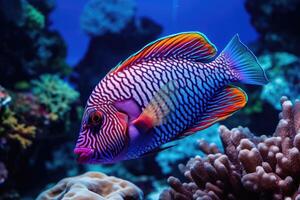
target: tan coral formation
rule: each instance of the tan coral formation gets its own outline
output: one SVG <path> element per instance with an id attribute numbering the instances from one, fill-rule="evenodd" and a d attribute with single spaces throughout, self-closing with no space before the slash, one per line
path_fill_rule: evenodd
<path id="1" fill-rule="evenodd" d="M 87 199 L 92 200 L 124 200 L 122 199 L 131 200 L 139 200 L 143 199 L 143 193 L 138 187 L 133 184 L 129 182 L 112 176 L 108 176 L 102 173 L 98 172 L 88 172 L 82 175 L 63 179 L 57 183 L 54 187 L 45 191 L 38 196 L 36 200 L 50 200 L 54 199 L 69 200 L 69 199 L 76 200 L 83 200 Z"/>
<path id="2" fill-rule="evenodd" d="M 224 126 L 220 126 L 220 135 L 224 148 L 224 154 L 213 145 L 209 145 L 203 141 L 199 141 L 199 148 L 207 154 L 207 158 L 196 157 L 191 159 L 186 165 L 179 165 L 179 169 L 189 181 L 185 184 L 175 177 L 171 177 L 167 180 L 171 188 L 163 192 L 160 196 L 160 200 L 187 199 L 221 200 L 228 199 L 272 199 L 276 200 L 285 199 L 300 199 L 300 107 L 300 103 L 297 99 L 294 104 L 285 97 L 281 98 L 282 111 L 280 114 L 280 120 L 275 132 L 272 137 L 261 136 L 256 138 L 247 128 L 240 127 L 229 130 Z"/>

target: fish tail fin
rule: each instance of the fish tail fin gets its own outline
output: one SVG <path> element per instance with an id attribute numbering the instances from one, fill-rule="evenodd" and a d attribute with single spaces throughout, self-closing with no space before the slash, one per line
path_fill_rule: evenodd
<path id="1" fill-rule="evenodd" d="M 267 84 L 268 80 L 265 73 L 263 69 L 259 63 L 256 57 L 247 46 L 242 43 L 239 38 L 238 34 L 236 34 L 227 45 L 220 55 L 225 56 L 226 60 L 229 64 L 229 68 L 233 73 L 235 77 L 234 78 L 235 81 L 239 81 L 243 83 L 245 83 L 257 85 L 262 85 Z"/>

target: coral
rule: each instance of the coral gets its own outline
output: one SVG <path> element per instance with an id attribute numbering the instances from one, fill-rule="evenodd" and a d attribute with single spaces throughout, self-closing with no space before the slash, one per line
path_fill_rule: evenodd
<path id="1" fill-rule="evenodd" d="M 65 81 L 61 79 L 56 75 L 45 74 L 41 76 L 39 80 L 33 80 L 32 83 L 33 88 L 32 89 L 33 94 L 37 96 L 38 100 L 46 107 L 51 114 L 53 120 L 63 119 L 64 115 L 70 110 L 71 104 L 75 102 L 79 97 L 79 93 L 75 90 Z"/>
<path id="2" fill-rule="evenodd" d="M 45 18 L 43 14 L 30 4 L 29 3 L 25 3 L 24 8 L 25 21 L 26 25 L 30 28 L 34 28 L 41 29 L 45 27 Z"/>
<path id="3" fill-rule="evenodd" d="M 280 104 L 277 100 L 283 95 L 288 96 L 292 100 L 296 100 L 294 99 L 300 98 L 300 74 L 298 73 L 300 65 L 300 59 L 296 56 L 292 54 L 284 52 L 277 52 L 273 53 L 265 54 L 259 57 L 260 62 L 261 62 L 263 67 L 268 70 L 268 74 L 270 81 L 267 85 L 264 86 L 261 95 L 261 99 L 265 100 L 274 106 L 278 110 L 280 110 Z"/>
<path id="4" fill-rule="evenodd" d="M 39 102 L 38 98 L 31 93 L 27 92 L 18 92 L 20 93 L 15 93 L 13 96 L 13 101 L 11 106 L 13 111 L 19 114 L 24 120 L 25 121 L 30 121 L 30 122 L 35 124 L 39 124 L 40 128 L 42 128 L 42 125 L 49 124 L 49 122 L 51 118 L 51 113 L 46 110 L 43 105 Z"/>
<path id="5" fill-rule="evenodd" d="M 6 90 L 7 89 L 3 88 L 0 84 L 0 110 L 1 112 L 1 107 L 5 106 L 6 105 L 11 101 L 11 97 L 10 96 Z"/>
<path id="6" fill-rule="evenodd" d="M 0 80 L 1 85 L 8 89 L 15 89 L 14 86 L 19 82 L 29 82 L 29 80 L 36 79 L 40 74 L 47 73 L 54 73 L 65 76 L 70 74 L 71 69 L 65 62 L 66 54 L 66 48 L 65 43 L 60 34 L 48 27 L 49 22 L 47 18 L 52 6 L 50 1 L 32 0 L 14 0 L 12 1 L 1 1 L 0 4 L 0 64 L 1 62 L 0 73 L 5 79 Z"/>
<path id="7" fill-rule="evenodd" d="M 159 198 L 161 191 L 162 191 L 167 188 L 167 186 L 165 182 L 166 181 L 161 181 L 157 180 L 153 182 L 153 191 L 152 189 L 151 193 L 148 194 L 146 199 L 149 200 L 155 200 L 159 199 Z"/>
<path id="8" fill-rule="evenodd" d="M 52 12 L 56 5 L 56 1 L 54 0 L 27 0 L 30 4 L 40 11 L 45 17 L 46 20 L 48 18 L 50 13 Z"/>
<path id="9" fill-rule="evenodd" d="M 126 199 L 139 200 L 143 198 L 143 193 L 138 187 L 131 183 L 115 177 L 105 175 L 105 174 L 97 172 L 89 172 L 82 175 L 74 177 L 64 179 L 59 182 L 52 188 L 45 191 L 38 196 L 36 200 L 58 199 L 75 199 L 73 200 L 88 199 L 94 200 L 103 199 L 107 199 L 111 200 L 116 199 Z"/>
<path id="10" fill-rule="evenodd" d="M 161 200 L 177 199 L 273 199 L 300 199 L 299 189 L 300 181 L 300 152 L 300 101 L 296 100 L 294 105 L 285 97 L 281 98 L 282 111 L 280 114 L 280 120 L 273 136 L 268 137 L 264 136 L 256 137 L 246 128 L 241 127 L 230 130 L 223 126 L 220 127 L 220 135 L 224 148 L 224 153 L 220 153 L 220 150 L 202 141 L 199 144 L 199 148 L 208 155 L 206 158 L 196 157 L 191 159 L 186 165 L 179 165 L 180 170 L 189 181 L 185 184 L 175 177 L 171 177 L 167 180 L 172 189 L 165 190 L 160 197 Z"/>
<path id="11" fill-rule="evenodd" d="M 107 33 L 116 33 L 121 31 L 133 17 L 135 9 L 135 1 L 133 0 L 90 0 L 85 6 L 82 14 L 80 20 L 81 26 L 84 31 L 90 35 L 94 36 L 98 36 Z"/>
<path id="12" fill-rule="evenodd" d="M 188 137 L 174 143 L 176 145 L 173 147 L 168 149 L 157 154 L 156 158 L 155 158 L 161 169 L 164 174 L 170 174 L 170 173 L 175 170 L 173 168 L 176 163 L 182 162 L 186 160 L 190 157 L 198 154 L 202 155 L 202 153 L 197 146 L 194 141 L 199 137 L 209 142 L 214 142 L 216 143 L 218 147 L 222 148 L 221 142 L 218 133 L 217 135 L 218 124 L 215 124 L 215 125 L 207 129 Z M 188 149 L 186 148 L 189 147 Z"/>
<path id="13" fill-rule="evenodd" d="M 35 136 L 36 132 L 36 128 L 35 126 L 27 125 L 23 123 L 20 123 L 16 116 L 16 114 L 8 108 L 5 108 L 2 112 L 0 116 L 0 137 L 3 138 L 7 138 L 18 141 L 21 145 L 23 149 L 25 149 L 32 144 L 32 140 Z"/>

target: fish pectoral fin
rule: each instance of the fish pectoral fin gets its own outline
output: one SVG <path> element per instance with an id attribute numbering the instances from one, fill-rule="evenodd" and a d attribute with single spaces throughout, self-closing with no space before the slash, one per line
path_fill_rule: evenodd
<path id="1" fill-rule="evenodd" d="M 174 98 L 175 92 L 179 89 L 179 85 L 177 81 L 175 80 L 169 82 L 160 88 L 160 90 L 155 93 L 141 114 L 137 119 L 133 121 L 133 124 L 142 132 L 146 132 L 150 129 L 156 126 L 158 126 L 165 123 L 167 119 L 166 118 L 170 112 L 170 111 L 174 110 L 175 105 L 174 104 L 171 100 L 171 98 Z"/>
<path id="2" fill-rule="evenodd" d="M 138 52 L 133 55 L 117 66 L 117 67 L 111 71 L 115 73 L 122 71 L 127 68 L 142 61 L 149 60 L 153 58 L 175 58 L 186 59 L 197 62 L 208 61 L 216 55 L 217 50 L 215 46 L 211 43 L 205 35 L 199 32 L 184 32 L 177 34 L 171 35 L 157 40 L 147 45 Z"/>
<path id="3" fill-rule="evenodd" d="M 209 102 L 206 111 L 196 125 L 184 131 L 182 134 L 178 135 L 178 137 L 182 138 L 204 129 L 208 127 L 221 120 L 223 120 L 235 113 L 237 111 L 244 107 L 247 102 L 247 96 L 245 92 L 241 89 L 237 87 L 233 86 L 228 86 L 215 95 Z"/>

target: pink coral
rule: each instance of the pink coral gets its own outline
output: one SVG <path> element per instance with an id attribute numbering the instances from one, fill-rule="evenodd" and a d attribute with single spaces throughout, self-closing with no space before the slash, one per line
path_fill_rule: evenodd
<path id="1" fill-rule="evenodd" d="M 224 147 L 224 153 L 212 145 L 207 144 L 203 141 L 199 141 L 199 148 L 207 154 L 207 158 L 196 157 L 191 159 L 186 165 L 179 165 L 181 171 L 189 181 L 183 184 L 178 178 L 171 177 L 167 180 L 171 188 L 164 191 L 159 198 L 163 200 L 180 199 L 276 199 L 300 199 L 300 117 L 300 103 L 297 99 L 294 105 L 285 97 L 281 98 L 282 111 L 280 114 L 280 120 L 273 136 L 269 137 L 264 136 L 256 137 L 246 128 L 241 127 L 228 130 L 225 126 L 221 126 L 219 130 L 221 139 Z"/>

